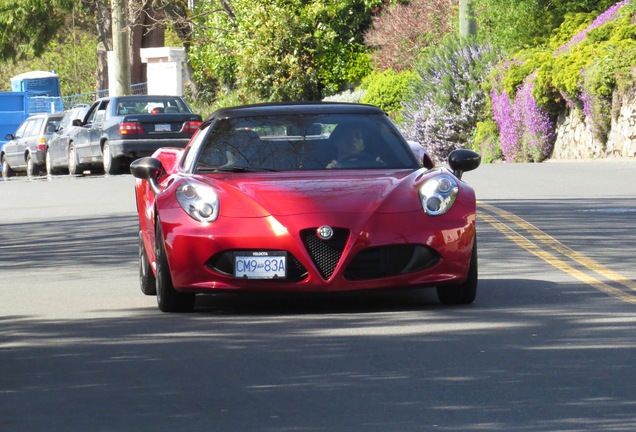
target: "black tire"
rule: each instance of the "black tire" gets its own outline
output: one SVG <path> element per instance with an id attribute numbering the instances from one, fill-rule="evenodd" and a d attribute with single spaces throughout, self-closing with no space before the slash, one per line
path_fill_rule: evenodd
<path id="1" fill-rule="evenodd" d="M 195 293 L 183 293 L 175 291 L 171 278 L 169 266 L 167 259 L 160 221 L 157 219 L 156 230 L 156 287 L 157 303 L 160 310 L 164 312 L 189 312 L 193 310 L 195 303 Z"/>
<path id="2" fill-rule="evenodd" d="M 13 176 L 14 174 L 12 169 L 6 160 L 6 158 L 3 154 L 2 159 L 2 177 L 4 178 L 8 178 Z"/>
<path id="3" fill-rule="evenodd" d="M 441 286 L 437 288 L 437 293 L 439 301 L 445 305 L 463 305 L 473 303 L 476 297 L 478 281 L 478 263 L 477 240 L 475 237 L 471 258 L 467 280 L 461 284 Z"/>
<path id="4" fill-rule="evenodd" d="M 31 178 L 38 176 L 39 172 L 39 170 L 38 166 L 34 164 L 32 158 L 30 154 L 28 154 L 27 157 L 26 161 L 27 165 L 27 170 L 26 172 L 28 177 Z"/>
<path id="5" fill-rule="evenodd" d="M 68 150 L 68 169 L 70 175 L 79 175 L 83 173 L 83 170 L 79 166 L 76 152 L 73 144 L 70 142 Z"/>
<path id="6" fill-rule="evenodd" d="M 151 267 L 145 248 L 141 231 L 139 233 L 139 280 L 142 293 L 146 295 L 156 295 L 156 279 Z"/>
<path id="7" fill-rule="evenodd" d="M 103 165 L 104 173 L 107 174 L 114 175 L 119 173 L 121 169 L 121 158 L 114 158 L 111 152 L 109 142 L 105 142 L 103 148 Z"/>

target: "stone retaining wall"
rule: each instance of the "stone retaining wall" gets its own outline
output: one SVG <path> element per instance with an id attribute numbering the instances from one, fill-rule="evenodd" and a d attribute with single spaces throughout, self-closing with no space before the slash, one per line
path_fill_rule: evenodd
<path id="1" fill-rule="evenodd" d="M 606 143 L 602 143 L 594 137 L 584 115 L 578 109 L 572 109 L 560 115 L 557 121 L 556 140 L 553 153 L 550 159 L 595 159 L 611 157 L 636 157 L 636 91 L 626 95 L 621 100 L 613 101 L 617 108 L 611 124 L 611 129 Z"/>

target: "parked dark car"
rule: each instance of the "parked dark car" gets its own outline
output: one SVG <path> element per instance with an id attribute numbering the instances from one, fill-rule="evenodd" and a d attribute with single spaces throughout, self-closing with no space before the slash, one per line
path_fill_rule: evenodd
<path id="1" fill-rule="evenodd" d="M 83 120 L 75 120 L 72 125 L 81 127 L 77 132 L 73 141 L 69 146 L 69 170 L 72 174 L 78 173 L 88 166 L 101 166 L 106 174 L 117 174 L 125 163 L 137 158 L 153 154 L 160 147 L 185 147 L 192 136 L 199 128 L 202 119 L 200 115 L 195 114 L 180 96 L 146 96 L 129 96 L 109 97 L 98 99 L 89 109 Z"/>
<path id="2" fill-rule="evenodd" d="M 48 175 L 53 175 L 68 171 L 68 165 L 69 145 L 74 139 L 75 135 L 80 128 L 72 124 L 74 120 L 82 120 L 86 115 L 89 105 L 82 105 L 69 109 L 64 115 L 51 139 L 49 141 L 46 156 L 46 170 Z"/>
<path id="3" fill-rule="evenodd" d="M 15 134 L 8 134 L 4 137 L 9 141 L 0 149 L 0 158 L 2 162 L 2 177 L 7 178 L 12 176 L 18 172 L 26 172 L 28 177 L 38 176 L 45 168 L 45 157 L 48 144 L 64 114 L 62 113 L 45 113 L 33 115 L 26 119 L 18 128 Z"/>

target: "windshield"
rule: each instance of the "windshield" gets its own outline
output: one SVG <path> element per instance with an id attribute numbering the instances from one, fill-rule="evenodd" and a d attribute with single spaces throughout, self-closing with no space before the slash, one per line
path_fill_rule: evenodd
<path id="1" fill-rule="evenodd" d="M 206 135 L 201 144 L 195 172 L 226 171 L 234 172 L 249 171 L 277 171 L 342 169 L 419 168 L 417 161 L 404 140 L 386 117 L 379 115 L 364 115 L 317 114 L 313 115 L 285 115 L 233 118 L 218 121 Z"/>

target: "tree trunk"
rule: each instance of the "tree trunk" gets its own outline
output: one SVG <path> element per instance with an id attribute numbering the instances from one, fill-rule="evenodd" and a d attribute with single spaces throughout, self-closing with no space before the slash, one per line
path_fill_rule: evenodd
<path id="1" fill-rule="evenodd" d="M 193 69 L 190 63 L 189 50 L 192 45 L 193 33 L 193 24 L 188 14 L 188 10 L 185 4 L 180 5 L 174 4 L 172 6 L 165 9 L 166 19 L 172 23 L 172 27 L 185 49 L 186 61 L 187 82 L 192 98 L 197 99 L 199 95 L 199 88 L 196 82 L 191 79 L 193 73 Z"/>
<path id="2" fill-rule="evenodd" d="M 130 38 L 128 22 L 127 0 L 112 0 L 112 29 L 114 58 L 114 64 L 110 65 L 115 70 L 110 72 L 115 81 L 110 83 L 109 89 L 111 94 L 117 96 L 126 95 L 130 94 L 130 63 L 129 59 L 130 45 Z"/>
<path id="3" fill-rule="evenodd" d="M 165 32 L 162 20 L 161 13 L 154 8 L 151 0 L 139 0 L 131 3 L 130 9 L 131 41 L 130 57 L 131 73 L 131 84 L 147 83 L 147 65 L 141 62 L 140 51 L 141 48 L 163 47 L 165 39 Z"/>
<path id="4" fill-rule="evenodd" d="M 477 32 L 476 23 L 473 4 L 473 0 L 459 0 L 460 37 L 472 37 L 476 36 Z"/>
<path id="5" fill-rule="evenodd" d="M 108 74 L 108 69 L 107 52 L 112 49 L 111 14 L 110 9 L 106 3 L 106 0 L 97 0 L 95 3 L 96 22 L 98 38 L 97 51 L 96 90 L 107 90 L 109 85 Z"/>

